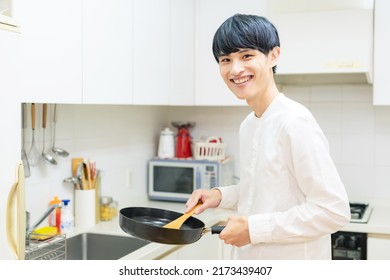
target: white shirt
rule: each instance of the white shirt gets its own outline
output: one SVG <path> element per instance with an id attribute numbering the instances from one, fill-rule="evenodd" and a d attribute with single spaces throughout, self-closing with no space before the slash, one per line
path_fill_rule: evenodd
<path id="1" fill-rule="evenodd" d="M 322 131 L 310 112 L 303 106 L 279 93 L 261 117 L 257 118 L 252 111 L 240 125 L 240 181 L 238 185 L 221 187 L 222 199 L 219 207 L 236 209 L 239 215 L 248 216 L 251 244 L 236 249 L 236 259 L 331 259 L 331 243 L 330 234 L 339 230 L 350 221 L 349 201 L 345 189 L 329 153 L 328 143 Z"/>

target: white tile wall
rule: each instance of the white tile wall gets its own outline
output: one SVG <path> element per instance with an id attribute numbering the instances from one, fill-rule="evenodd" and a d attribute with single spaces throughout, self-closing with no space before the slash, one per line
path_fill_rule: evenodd
<path id="1" fill-rule="evenodd" d="M 390 189 L 390 107 L 376 107 L 372 105 L 372 87 L 368 85 L 334 85 L 330 86 L 316 86 L 303 88 L 305 93 L 303 94 L 297 91 L 297 87 L 288 87 L 282 88 L 286 95 L 298 101 L 302 101 L 310 109 L 329 140 L 331 153 L 351 200 L 359 201 L 377 198 L 389 197 Z"/>
<path id="2" fill-rule="evenodd" d="M 193 121 L 197 123 L 191 131 L 193 137 L 208 136 L 219 136 L 228 144 L 227 153 L 238 160 L 238 141 L 237 132 L 241 121 L 251 110 L 246 107 L 178 107 L 148 106 L 60 105 L 59 110 L 59 119 L 57 125 L 57 138 L 56 145 L 66 149 L 71 153 L 69 158 L 57 158 L 59 165 L 50 166 L 43 162 L 38 167 L 32 168 L 32 176 L 26 180 L 27 208 L 32 214 L 31 220 L 35 219 L 45 210 L 50 199 L 55 195 L 73 199 L 73 188 L 61 181 L 70 175 L 70 162 L 72 157 L 82 157 L 97 161 L 97 166 L 103 171 L 102 186 L 102 194 L 113 196 L 119 203 L 119 208 L 124 207 L 133 201 L 141 201 L 146 199 L 146 161 L 157 153 L 158 134 L 166 125 L 172 128 L 171 121 Z M 390 107 L 373 107 L 372 102 L 372 87 L 367 85 L 340 85 L 342 86 L 284 87 L 282 90 L 286 95 L 308 107 L 312 112 L 328 138 L 332 156 L 343 180 L 351 200 L 361 201 L 370 198 L 390 198 Z M 30 148 L 31 134 L 31 126 L 29 122 L 26 137 L 26 149 Z M 42 142 L 42 130 L 38 127 L 36 137 L 39 147 Z M 50 133 L 52 126 L 49 122 L 46 142 L 51 144 Z M 132 172 L 132 187 L 128 188 L 128 171 Z"/>

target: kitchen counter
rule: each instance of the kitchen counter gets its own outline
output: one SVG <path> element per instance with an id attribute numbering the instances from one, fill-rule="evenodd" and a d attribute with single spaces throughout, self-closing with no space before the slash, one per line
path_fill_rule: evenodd
<path id="1" fill-rule="evenodd" d="M 368 223 L 364 224 L 356 223 L 350 223 L 343 228 L 342 231 L 359 232 L 371 234 L 390 234 L 390 201 L 386 200 L 373 200 L 369 202 L 373 209 L 370 217 Z"/>
<path id="2" fill-rule="evenodd" d="M 381 234 L 390 235 L 390 203 L 386 202 L 369 202 L 373 208 L 373 211 L 367 224 L 350 223 L 343 228 L 342 231 L 361 232 L 365 232 L 369 234 Z M 160 258 L 186 245 L 170 245 L 155 243 L 153 242 L 125 256 L 121 259 L 125 260 L 129 259 L 136 260 L 148 260 Z M 90 228 L 77 228 L 71 233 L 66 235 L 69 237 L 85 232 L 130 236 L 119 227 L 119 218 L 117 217 L 111 221 L 101 222 Z M 219 209 L 207 209 L 206 211 L 196 217 L 204 222 L 207 228 L 217 224 L 226 221 L 227 217 L 233 212 Z M 136 204 L 128 206 L 131 207 L 148 207 L 164 209 L 180 212 L 184 212 L 185 208 L 184 203 L 166 202 L 149 201 Z"/>
<path id="3" fill-rule="evenodd" d="M 153 242 L 125 256 L 120 259 L 147 260 L 156 259 L 168 254 L 186 245 L 167 245 Z M 94 233 L 118 235 L 126 236 L 130 236 L 121 229 L 119 223 L 119 216 L 110 221 L 101 222 L 92 227 L 86 228 L 75 228 L 72 232 L 67 234 L 68 238 L 81 233 L 87 232 Z M 201 214 L 195 217 L 204 222 L 206 227 L 210 227 L 218 223 L 225 221 L 231 212 L 226 210 L 214 209 L 208 209 Z M 147 207 L 163 209 L 174 211 L 182 213 L 185 209 L 184 203 L 170 202 L 147 201 L 139 204 L 130 205 L 127 207 Z"/>

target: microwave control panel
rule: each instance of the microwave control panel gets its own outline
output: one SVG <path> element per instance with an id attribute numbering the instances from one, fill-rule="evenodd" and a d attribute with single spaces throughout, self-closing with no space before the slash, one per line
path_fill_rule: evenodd
<path id="1" fill-rule="evenodd" d="M 217 166 L 212 164 L 210 165 L 204 165 L 203 176 L 204 174 L 204 187 L 206 187 L 210 189 L 218 186 L 219 182 L 217 180 L 217 171 L 218 173 Z M 199 179 L 198 182 L 200 181 Z"/>

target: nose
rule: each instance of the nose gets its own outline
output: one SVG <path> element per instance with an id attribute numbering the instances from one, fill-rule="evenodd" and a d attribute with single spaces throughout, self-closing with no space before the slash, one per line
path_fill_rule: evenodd
<path id="1" fill-rule="evenodd" d="M 231 74 L 233 75 L 237 75 L 244 71 L 244 66 L 241 61 L 237 60 L 233 60 L 231 66 Z"/>

